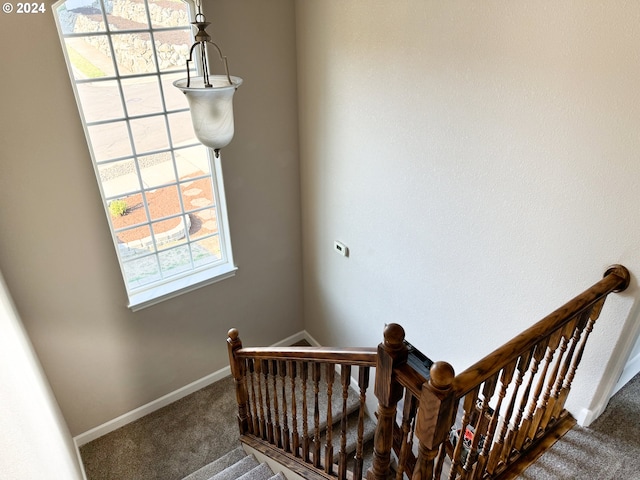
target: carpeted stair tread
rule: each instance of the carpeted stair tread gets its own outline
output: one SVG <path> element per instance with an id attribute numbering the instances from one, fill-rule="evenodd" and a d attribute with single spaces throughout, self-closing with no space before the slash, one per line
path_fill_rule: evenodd
<path id="1" fill-rule="evenodd" d="M 287 480 L 285 476 L 280 472 L 275 475 L 269 478 L 268 480 Z"/>
<path id="2" fill-rule="evenodd" d="M 355 452 L 357 444 L 358 412 L 354 412 L 348 416 L 347 421 L 346 451 L 349 457 L 352 457 L 351 453 Z M 337 463 L 339 459 L 339 453 L 341 441 L 340 422 L 334 424 L 332 433 L 333 439 L 334 463 Z M 373 438 L 375 434 L 376 426 L 375 422 L 365 415 L 364 419 L 363 438 L 363 444 L 365 444 Z M 326 443 L 326 429 L 321 436 L 321 444 L 323 448 Z"/>
<path id="3" fill-rule="evenodd" d="M 253 455 L 247 455 L 241 446 L 227 453 L 227 454 L 186 477 L 182 480 L 287 480 L 281 473 L 276 475 L 266 463 L 259 463 Z"/>
<path id="4" fill-rule="evenodd" d="M 238 480 L 267 480 L 275 474 L 265 462 L 260 464 L 241 476 L 236 478 Z"/>
<path id="5" fill-rule="evenodd" d="M 332 411 L 332 419 L 334 423 L 339 422 L 343 415 L 342 408 L 342 387 L 340 381 L 340 376 L 337 372 L 332 387 L 331 409 Z M 327 385 L 323 373 L 323 377 L 319 384 L 319 394 L 320 430 L 326 429 L 326 420 L 328 407 L 327 394 Z M 311 435 L 315 427 L 313 424 L 315 399 L 312 382 L 308 380 L 307 389 L 308 427 Z M 355 391 L 351 386 L 348 390 L 347 408 L 346 413 L 348 415 L 359 409 L 360 404 L 359 393 Z M 302 389 L 298 381 L 296 384 L 296 402 L 298 410 L 297 423 L 298 431 L 302 432 L 303 425 L 302 414 Z M 287 405 L 290 410 L 292 403 L 291 390 L 287 384 L 285 395 Z M 282 406 L 282 396 L 281 391 L 279 388 L 277 392 L 278 402 L 278 406 Z M 289 416 L 288 421 L 289 428 L 292 429 L 292 420 Z M 270 394 L 273 395 L 272 385 L 270 383 Z M 275 426 L 275 418 L 272 418 L 272 420 Z M 270 409 L 274 409 L 273 403 Z M 276 412 L 272 412 L 274 417 Z M 264 383 L 262 387 L 264 390 Z"/>
<path id="6" fill-rule="evenodd" d="M 236 480 L 246 473 L 259 465 L 259 463 L 253 455 L 248 455 L 224 470 L 211 477 L 209 480 Z"/>
<path id="7" fill-rule="evenodd" d="M 199 469 L 186 477 L 182 480 L 208 480 L 215 475 L 219 473 L 247 456 L 242 447 L 237 447 L 236 449 L 232 450 L 223 456 Z"/>

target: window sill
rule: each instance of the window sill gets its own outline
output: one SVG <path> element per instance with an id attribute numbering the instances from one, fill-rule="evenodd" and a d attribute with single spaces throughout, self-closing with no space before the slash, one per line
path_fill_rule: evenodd
<path id="1" fill-rule="evenodd" d="M 137 293 L 129 294 L 129 303 L 128 307 L 134 312 L 197 289 L 234 276 L 238 268 L 232 264 L 227 263 L 195 273 L 191 273 L 187 276 L 175 279 L 163 284 Z"/>

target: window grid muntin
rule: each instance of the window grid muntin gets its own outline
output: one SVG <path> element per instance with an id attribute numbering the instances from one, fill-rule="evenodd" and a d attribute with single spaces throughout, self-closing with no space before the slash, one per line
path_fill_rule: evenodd
<path id="1" fill-rule="evenodd" d="M 114 195 L 104 195 L 105 200 L 107 202 L 137 193 L 142 193 L 173 185 L 177 185 L 189 182 L 191 182 L 211 177 L 209 175 L 205 174 L 192 177 L 186 180 L 180 179 L 178 177 L 177 166 L 174 161 L 175 168 L 174 172 L 178 180 L 174 182 L 171 182 L 156 184 L 150 187 L 142 187 L 132 190 L 125 190 L 118 194 Z M 102 162 L 99 165 L 101 166 L 128 160 L 132 160 L 135 167 L 137 158 L 132 156 L 127 156 L 119 159 L 115 159 Z M 140 185 L 144 184 L 141 177 L 141 173 L 138 176 L 138 181 Z M 168 149 L 167 150 L 159 151 L 152 154 L 163 153 L 169 153 Z M 198 144 L 183 147 L 184 149 L 193 147 L 194 146 L 199 146 Z M 212 190 L 216 190 L 213 186 L 213 180 L 212 183 Z M 137 175 L 140 170 L 136 170 Z M 192 211 L 190 208 L 189 212 Z"/>
<path id="2" fill-rule="evenodd" d="M 117 229 L 113 228 L 114 233 L 120 233 L 144 226 L 149 226 L 160 221 L 169 220 L 186 215 L 195 214 L 207 210 L 215 210 L 217 215 L 217 204 L 215 198 L 215 190 L 212 188 L 213 204 L 201 207 L 197 207 L 188 209 L 184 208 L 182 213 L 177 213 L 157 218 L 151 219 L 149 214 L 147 216 L 147 220 L 136 224 L 123 227 Z M 177 183 L 170 183 L 142 189 L 143 190 L 135 190 L 130 193 L 125 193 L 109 197 L 106 197 L 107 204 L 111 200 L 122 198 L 132 194 L 149 192 L 158 189 L 177 185 L 179 188 L 181 184 L 209 178 L 209 176 L 203 175 L 184 180 Z M 207 235 L 202 237 L 196 237 L 199 239 L 204 238 L 211 235 Z M 187 235 L 191 238 L 191 234 L 187 231 Z M 145 198 L 143 194 L 142 198 Z"/>
<path id="3" fill-rule="evenodd" d="M 169 121 L 169 114 L 188 112 L 189 107 L 167 110 L 163 78 L 176 74 L 176 70 L 161 71 L 154 32 L 187 31 L 194 37 L 190 27 L 163 27 L 155 28 L 151 20 L 148 0 L 144 0 L 148 28 L 112 31 L 107 18 L 104 0 L 99 1 L 106 31 L 73 33 L 65 33 L 60 29 L 62 39 L 96 36 L 106 36 L 111 54 L 110 56 L 115 74 L 96 78 L 80 79 L 71 74 L 71 79 L 74 86 L 82 83 L 115 81 L 125 116 L 115 119 L 86 122 L 82 105 L 76 91 L 80 112 L 86 131 L 91 126 L 112 124 L 118 122 L 125 122 L 132 154 L 97 161 L 91 137 L 86 133 L 96 171 L 99 175 L 97 167 L 125 160 L 132 160 L 140 189 L 110 197 L 102 195 L 106 206 L 110 200 L 140 193 L 147 218 L 146 222 L 116 230 L 111 226 L 127 289 L 132 294 L 144 291 L 170 281 L 203 271 L 227 261 L 226 237 L 223 233 L 224 226 L 220 224 L 220 193 L 218 188 L 217 171 L 214 165 L 215 161 L 208 149 L 206 154 L 210 165 L 209 173 L 187 180 L 192 181 L 203 178 L 208 178 L 211 184 L 213 204 L 186 212 L 180 188 L 181 181 L 179 177 L 176 155 L 176 150 L 191 148 L 201 145 L 196 141 L 175 147 Z M 166 186 L 176 185 L 181 212 L 152 221 L 145 193 L 162 187 L 144 188 L 138 157 L 163 153 L 170 153 L 175 182 Z M 217 232 L 194 238 L 186 231 L 186 243 L 159 250 L 153 230 L 153 223 L 183 216 L 207 209 L 215 210 Z M 121 74 L 114 48 L 113 35 L 143 33 L 150 36 L 155 71 L 129 74 L 125 75 Z M 129 115 L 121 80 L 125 80 L 155 76 L 160 94 L 160 101 L 163 109 L 162 113 L 152 113 L 140 115 Z M 141 119 L 163 115 L 168 143 L 168 147 L 142 153 L 137 152 L 130 120 Z M 123 258 L 117 243 L 117 232 L 143 227 L 148 227 L 153 244 L 153 251 L 138 255 L 128 261 Z M 146 257 L 154 257 L 160 280 L 152 280 L 138 287 L 131 286 L 136 280 L 129 281 L 125 269 L 125 265 Z M 190 269 L 177 275 L 164 275 L 159 253 L 188 246 Z M 198 267 L 194 259 L 193 246 L 211 238 L 217 238 L 220 250 L 218 259 Z M 190 16 L 193 17 L 193 6 L 185 0 Z M 103 192 L 102 181 L 98 175 L 100 188 Z M 211 251 L 211 258 L 218 256 Z M 199 65 L 190 69 L 195 72 Z"/>

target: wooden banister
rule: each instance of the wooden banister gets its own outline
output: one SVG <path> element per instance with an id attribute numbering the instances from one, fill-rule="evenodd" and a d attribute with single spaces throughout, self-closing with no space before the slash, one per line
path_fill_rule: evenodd
<path id="1" fill-rule="evenodd" d="M 593 307 L 610 293 L 623 291 L 628 287 L 630 280 L 630 274 L 626 267 L 619 265 L 613 265 L 607 269 L 602 279 L 584 292 L 577 296 L 518 335 L 511 340 L 465 370 L 455 377 L 452 387 L 457 396 L 461 396 L 469 392 L 475 385 L 489 378 L 497 372 L 505 365 L 515 360 L 552 333 L 563 327 L 574 317 L 584 311 Z"/>
<path id="2" fill-rule="evenodd" d="M 305 478 L 342 480 L 362 478 L 366 392 L 369 385 L 369 369 L 376 366 L 378 357 L 377 349 L 357 347 L 346 348 L 306 347 L 267 347 L 243 348 L 237 329 L 230 329 L 227 340 L 231 369 L 235 382 L 241 440 L 252 447 L 276 456 L 285 465 Z M 347 415 L 355 412 L 355 455 L 350 459 L 347 450 Z M 357 372 L 357 380 L 351 377 L 352 369 Z M 351 387 L 357 385 L 357 390 Z"/>
<path id="3" fill-rule="evenodd" d="M 249 358 L 277 360 L 299 360 L 325 362 L 330 362 L 338 364 L 344 363 L 357 366 L 376 366 L 377 351 L 374 347 L 347 347 L 343 348 L 325 347 L 261 347 L 243 348 L 235 350 L 234 354 L 236 358 Z"/>
<path id="4" fill-rule="evenodd" d="M 395 372 L 398 383 L 407 389 L 415 396 L 419 398 L 424 384 L 427 380 L 423 375 L 418 372 L 409 365 L 405 363 L 396 367 Z"/>
<path id="5" fill-rule="evenodd" d="M 399 324 L 388 324 L 383 331 L 384 340 L 377 348 L 283 347 L 244 348 L 236 329 L 230 329 L 227 340 L 231 370 L 235 382 L 241 440 L 255 448 L 263 448 L 305 478 L 317 479 L 361 480 L 363 473 L 363 429 L 370 368 L 375 367 L 375 394 L 378 400 L 373 462 L 366 472 L 366 480 L 387 480 L 391 473 L 391 449 L 395 450 L 398 460 L 396 480 L 440 480 L 495 479 L 507 473 L 513 464 L 556 427 L 567 423 L 568 414 L 564 406 L 588 339 L 608 295 L 627 289 L 631 275 L 623 265 L 613 265 L 605 272 L 603 279 L 458 375 L 447 362 L 432 362 L 406 342 L 404 329 Z M 357 445 L 352 460 L 347 453 L 347 420 L 343 415 L 349 401 L 358 398 Z M 320 406 L 322 397 L 328 402 L 323 412 Z"/>
<path id="6" fill-rule="evenodd" d="M 432 367 L 430 380 L 423 385 L 416 424 L 416 436 L 419 440 L 418 456 L 411 480 L 439 479 L 444 465 L 447 464 L 449 479 L 493 479 L 505 473 L 525 453 L 557 426 L 565 423 L 568 414 L 563 407 L 588 339 L 609 293 L 623 291 L 630 283 L 630 274 L 624 266 L 614 265 L 605 272 L 603 279 L 467 369 L 454 377 L 449 365 L 436 362 Z"/>

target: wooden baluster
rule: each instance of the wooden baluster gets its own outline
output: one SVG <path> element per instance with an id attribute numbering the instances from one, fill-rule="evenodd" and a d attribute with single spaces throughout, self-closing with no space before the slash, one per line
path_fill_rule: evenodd
<path id="1" fill-rule="evenodd" d="M 275 422 L 274 429 L 274 443 L 277 447 L 282 448 L 282 437 L 280 419 L 280 415 L 278 395 L 278 388 L 277 384 L 278 372 L 278 364 L 276 360 L 272 360 L 274 361 L 269 362 L 271 367 L 271 376 L 273 392 L 273 396 L 274 418 Z"/>
<path id="2" fill-rule="evenodd" d="M 560 411 L 564 408 L 564 404 L 571 388 L 572 382 L 582 357 L 588 338 L 590 335 L 604 303 L 605 299 L 602 299 L 594 308 L 585 328 L 576 353 L 571 365 L 558 398 L 555 408 Z"/>
<path id="3" fill-rule="evenodd" d="M 405 462 L 405 468 L 407 477 L 409 478 L 413 475 L 413 471 L 416 462 L 416 458 L 413 453 L 414 445 L 415 434 L 415 430 L 417 422 L 417 409 L 419 405 L 419 401 L 416 396 L 416 410 L 414 413 L 409 434 L 408 439 L 410 445 Z M 446 458 L 446 448 L 441 450 L 440 454 L 443 454 Z M 439 454 L 438 459 L 441 462 L 445 459 Z M 442 464 L 438 467 L 436 464 L 436 471 L 439 467 L 441 473 L 442 468 Z M 440 479 L 439 474 L 434 474 L 434 478 Z M 443 442 L 443 447 L 446 442 Z"/>
<path id="4" fill-rule="evenodd" d="M 471 423 L 476 406 L 480 389 L 480 385 L 478 385 L 463 398 L 463 415 L 461 421 L 461 427 L 457 434 L 458 435 L 452 456 L 452 463 L 449 475 L 449 480 L 455 480 L 458 476 L 459 469 L 461 464 L 465 459 L 462 458 L 462 453 L 464 449 L 464 440 L 466 431 L 469 424 Z M 418 428 L 420 428 L 420 410 L 419 412 Z M 423 404 L 421 399 L 420 403 L 422 408 Z"/>
<path id="5" fill-rule="evenodd" d="M 567 392 L 563 392 L 563 387 L 572 363 L 573 362 L 576 349 L 580 344 L 581 337 L 589 319 L 590 312 L 585 312 L 585 314 L 581 315 L 573 333 L 570 346 L 563 367 L 557 380 L 556 386 L 554 386 L 554 391 L 550 400 L 550 404 L 551 418 L 556 420 L 559 418 L 565 402 Z"/>
<path id="6" fill-rule="evenodd" d="M 443 442 L 440 446 L 440 449 L 435 463 L 433 479 L 437 480 L 441 479 L 443 467 L 447 456 L 447 442 Z"/>
<path id="7" fill-rule="evenodd" d="M 298 428 L 297 406 L 296 391 L 296 383 L 297 363 L 294 361 L 287 361 L 287 369 L 289 374 L 291 395 L 292 427 L 292 451 L 295 456 L 299 456 L 300 442 Z"/>
<path id="8" fill-rule="evenodd" d="M 413 439 L 410 435 L 417 407 L 417 399 L 412 393 L 407 390 L 405 394 L 405 398 L 403 410 L 401 430 L 402 430 L 401 445 L 396 474 L 396 480 L 402 480 L 406 467 L 407 459 L 413 443 Z M 409 475 L 412 473 L 410 470 Z"/>
<path id="9" fill-rule="evenodd" d="M 245 365 L 243 361 L 235 356 L 235 352 L 243 347 L 237 329 L 233 328 L 228 331 L 227 345 L 231 371 L 235 384 L 236 398 L 238 406 L 238 412 L 237 417 L 239 429 L 241 435 L 249 432 L 248 401 L 248 396 L 244 379 L 245 373 Z"/>
<path id="10" fill-rule="evenodd" d="M 339 456 L 339 461 L 338 476 L 339 480 L 345 480 L 347 477 L 347 452 L 346 448 L 347 442 L 347 411 L 349 392 L 349 388 L 351 380 L 351 366 L 343 364 L 341 367 L 342 404 L 342 415 L 340 429 L 341 434 Z"/>
<path id="11" fill-rule="evenodd" d="M 537 403 L 532 423 L 530 428 L 529 435 L 531 439 L 535 438 L 540 430 L 540 424 L 546 406 L 546 402 L 550 391 L 550 387 L 546 388 L 544 392 L 542 392 L 543 387 L 548 384 L 549 380 L 547 376 L 549 369 L 553 362 L 554 356 L 558 349 L 561 339 L 562 331 L 558 330 L 549 336 L 549 346 L 545 360 L 545 364 L 536 391 L 537 395 L 535 397 Z"/>
<path id="12" fill-rule="evenodd" d="M 264 408 L 264 400 L 262 388 L 262 361 L 258 360 L 254 360 L 254 365 L 256 376 L 258 391 L 259 413 L 259 435 L 263 440 L 267 440 L 268 436 L 267 430 L 265 413 Z"/>
<path id="13" fill-rule="evenodd" d="M 396 407 L 397 403 L 402 397 L 403 387 L 395 381 L 394 368 L 405 363 L 408 355 L 408 350 L 404 342 L 405 331 L 399 324 L 388 324 L 384 330 L 384 342 L 379 345 L 376 368 L 375 394 L 378 399 L 378 420 L 374 440 L 374 448 L 373 465 L 367 472 L 367 480 L 386 480 L 390 471 L 390 456 L 393 443 L 393 428 L 395 423 Z"/>
<path id="14" fill-rule="evenodd" d="M 504 419 L 498 442 L 503 444 L 502 452 L 499 459 L 499 465 L 506 462 L 510 456 L 512 445 L 511 441 L 512 437 L 506 435 L 511 434 L 511 426 L 513 426 L 512 419 L 519 390 L 523 382 L 524 376 L 528 368 L 532 356 L 531 352 L 527 352 L 518 358 L 517 374 L 514 385 L 514 389 L 511 395 L 510 400 Z M 517 425 L 520 420 L 518 419 L 515 425 Z M 505 439 L 503 443 L 502 439 Z"/>
<path id="15" fill-rule="evenodd" d="M 575 348 L 575 343 L 574 339 L 576 331 L 576 326 L 578 322 L 578 315 L 568 322 L 562 330 L 562 337 L 560 347 L 560 354 L 557 358 L 555 368 L 547 387 L 546 404 L 540 424 L 540 429 L 546 431 L 553 419 L 553 414 L 555 403 L 559 394 L 560 390 Z"/>
<path id="16" fill-rule="evenodd" d="M 325 433 L 326 437 L 325 452 L 325 472 L 329 474 L 333 474 L 333 425 L 332 402 L 333 385 L 335 378 L 335 364 L 325 363 L 325 369 L 327 389 L 327 416 L 326 420 L 327 424 Z"/>
<path id="17" fill-rule="evenodd" d="M 286 361 L 278 361 L 278 365 L 280 377 L 281 385 L 282 409 L 282 448 L 287 452 L 291 452 L 290 437 L 290 433 L 288 425 L 288 410 L 286 394 Z"/>
<path id="18" fill-rule="evenodd" d="M 507 440 L 504 447 L 504 453 L 502 458 L 505 459 L 510 455 L 512 450 L 517 450 L 520 448 L 516 444 L 520 431 L 520 423 L 529 398 L 529 394 L 538 368 L 538 364 L 533 353 L 539 348 L 539 345 L 535 345 L 527 354 L 531 357 L 529 360 L 523 371 L 523 382 L 530 364 L 529 379 L 526 386 L 519 403 L 514 420 L 509 424 L 509 428 L 507 432 Z M 530 363 L 532 359 L 534 363 Z"/>
<path id="19" fill-rule="evenodd" d="M 494 393 L 498 382 L 498 373 L 485 380 L 482 386 L 482 400 L 476 401 L 475 409 L 477 414 L 473 426 L 473 438 L 463 465 L 460 474 L 460 479 L 465 480 L 473 475 L 473 469 L 478 457 L 478 452 L 481 438 L 486 435 L 487 426 L 489 422 L 488 416 L 489 404 Z M 463 437 L 461 432 L 459 441 Z"/>
<path id="20" fill-rule="evenodd" d="M 255 381 L 255 374 L 254 359 L 250 358 L 251 359 L 247 359 L 248 375 L 250 382 L 249 384 L 250 388 L 250 401 L 252 406 L 253 412 L 253 416 L 252 433 L 257 436 L 260 435 L 258 403 L 257 404 Z"/>
<path id="21" fill-rule="evenodd" d="M 546 415 L 543 419 L 543 423 L 546 420 L 552 421 L 557 418 L 554 414 L 557 401 L 565 379 L 574 357 L 575 351 L 578 345 L 582 334 L 588 320 L 588 312 L 578 316 L 569 326 L 574 326 L 570 332 L 565 330 L 567 337 L 568 351 L 562 363 L 562 366 L 557 376 L 550 396 Z"/>
<path id="22" fill-rule="evenodd" d="M 451 387 L 455 374 L 452 366 L 445 362 L 435 362 L 430 369 L 430 380 L 423 384 L 419 404 L 418 415 L 416 421 L 416 435 L 419 440 L 418 455 L 412 476 L 412 480 L 430 480 L 434 478 L 434 459 L 437 455 L 443 442 L 447 439 L 454 421 L 457 402 Z M 462 443 L 462 436 L 458 443 Z M 477 399 L 477 389 L 475 395 Z"/>
<path id="23" fill-rule="evenodd" d="M 491 442 L 486 441 L 488 424 L 490 423 L 489 416 L 489 403 L 494 394 L 497 385 L 498 373 L 485 381 L 483 386 L 482 393 L 483 398 L 478 419 L 474 428 L 474 438 L 472 443 L 471 454 L 468 454 L 465 470 L 470 470 L 472 457 L 476 455 L 478 450 L 480 449 L 479 442 L 482 437 L 485 437 L 485 441 L 482 447 L 482 452 L 478 455 L 478 459 L 475 468 L 474 479 L 477 475 L 477 472 L 483 471 L 489 455 L 489 450 Z M 463 471 L 463 479 L 466 474 Z"/>
<path id="24" fill-rule="evenodd" d="M 320 425 L 319 396 L 319 385 L 321 378 L 321 364 L 315 361 L 312 365 L 312 376 L 314 399 L 314 433 L 313 444 L 314 448 L 313 453 L 313 465 L 319 469 L 321 466 L 321 460 L 320 456 L 321 450 Z"/>
<path id="25" fill-rule="evenodd" d="M 265 406 L 267 418 L 266 425 L 266 431 L 267 435 L 266 440 L 270 443 L 274 443 L 274 431 L 271 414 L 271 404 L 269 386 L 270 362 L 267 360 L 261 360 L 265 391 Z"/>
<path id="26" fill-rule="evenodd" d="M 503 368 L 500 380 L 501 386 L 498 396 L 498 401 L 493 414 L 485 442 L 492 444 L 500 415 L 501 408 L 508 388 L 511 383 L 516 366 L 516 360 Z M 486 469 L 491 475 L 495 472 L 498 465 L 498 461 L 502 452 L 503 443 L 505 431 L 503 427 L 502 432 L 502 436 L 499 437 L 495 445 L 492 445 Z M 504 418 L 505 427 L 509 418 Z"/>
<path id="27" fill-rule="evenodd" d="M 357 437 L 356 450 L 354 460 L 354 467 L 353 478 L 360 480 L 363 476 L 363 442 L 366 399 L 366 392 L 369 386 L 370 374 L 370 367 L 360 366 L 358 369 L 359 404 L 359 412 L 357 432 Z"/>
<path id="28" fill-rule="evenodd" d="M 251 401 L 249 382 L 251 381 L 251 386 L 253 381 L 251 371 L 250 372 L 251 359 L 247 358 L 243 360 L 244 364 L 244 368 L 245 374 L 243 379 L 244 381 L 244 388 L 247 393 L 247 418 L 248 432 L 254 435 L 254 421 L 255 417 L 254 406 Z"/>
<path id="29" fill-rule="evenodd" d="M 538 371 L 539 366 L 546 352 L 549 338 L 547 337 L 536 345 L 533 356 L 533 361 L 527 388 L 523 397 L 523 402 L 529 406 L 523 420 L 519 427 L 515 443 L 516 450 L 520 451 L 529 439 L 528 434 L 537 402 L 537 400 L 530 397 L 532 387 Z"/>
<path id="30" fill-rule="evenodd" d="M 305 462 L 309 463 L 310 444 L 310 440 L 308 428 L 308 407 L 307 390 L 308 368 L 308 363 L 304 361 L 301 364 L 300 376 L 302 388 L 302 403 L 303 401 L 302 409 L 303 413 L 302 424 L 302 458 Z"/>

